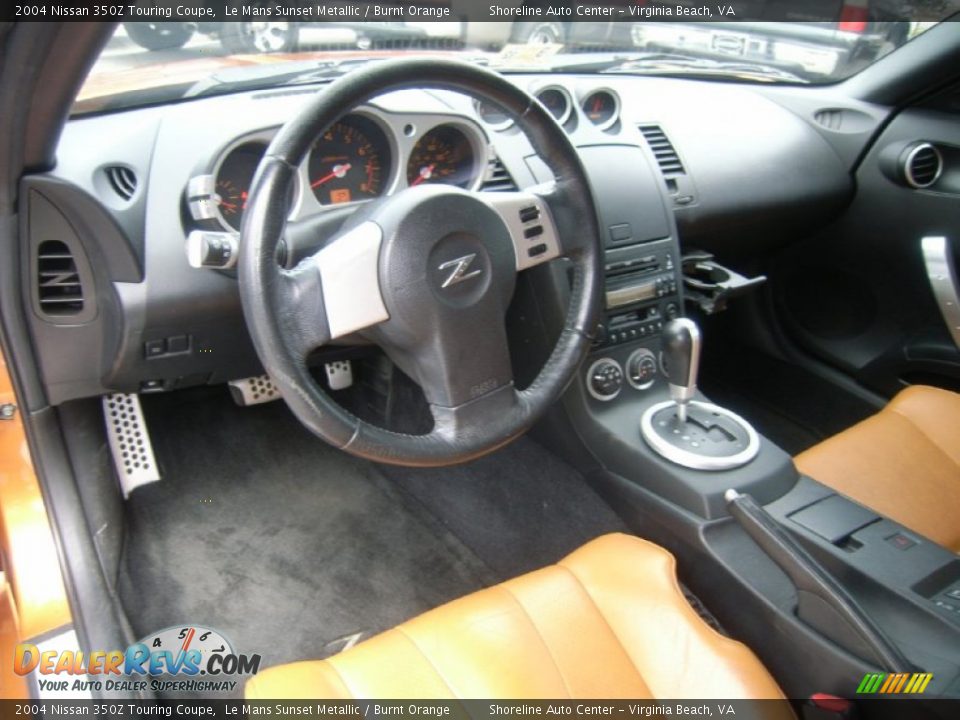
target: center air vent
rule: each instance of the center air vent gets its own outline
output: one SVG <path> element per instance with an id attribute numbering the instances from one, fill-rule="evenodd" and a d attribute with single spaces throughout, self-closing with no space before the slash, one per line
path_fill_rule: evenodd
<path id="1" fill-rule="evenodd" d="M 135 193 L 137 186 L 137 177 L 134 171 L 129 167 L 117 165 L 118 166 L 109 166 L 104 169 L 108 182 L 115 193 L 125 200 L 130 200 Z"/>
<path id="2" fill-rule="evenodd" d="M 39 244 L 37 259 L 37 299 L 42 312 L 50 316 L 68 316 L 80 314 L 84 308 L 84 296 L 80 277 L 74 257 L 65 243 L 55 240 L 47 240 Z"/>
<path id="3" fill-rule="evenodd" d="M 677 152 L 663 130 L 659 125 L 641 125 L 639 129 L 651 149 L 664 176 L 680 175 L 685 174 L 685 170 Z"/>
<path id="4" fill-rule="evenodd" d="M 494 158 L 488 165 L 486 176 L 481 187 L 481 191 L 496 192 L 502 192 L 515 191 L 518 189 L 514 181 L 505 167 L 498 158 Z"/>
<path id="5" fill-rule="evenodd" d="M 912 145 L 903 155 L 903 175 L 908 185 L 917 188 L 927 188 L 934 184 L 940 176 L 943 169 L 943 161 L 939 150 L 932 144 L 924 142 Z"/>

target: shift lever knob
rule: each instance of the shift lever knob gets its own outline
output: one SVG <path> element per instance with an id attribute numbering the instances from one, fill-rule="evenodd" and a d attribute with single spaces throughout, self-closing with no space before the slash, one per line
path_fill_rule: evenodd
<path id="1" fill-rule="evenodd" d="M 698 326 L 692 320 L 685 318 L 677 318 L 666 323 L 662 330 L 662 348 L 664 363 L 667 374 L 671 398 L 677 405 L 677 416 L 681 423 L 686 423 L 687 404 L 696 394 L 701 342 L 701 337 Z"/>

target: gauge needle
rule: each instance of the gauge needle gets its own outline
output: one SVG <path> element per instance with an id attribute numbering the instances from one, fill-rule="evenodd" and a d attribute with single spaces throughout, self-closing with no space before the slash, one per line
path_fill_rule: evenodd
<path id="1" fill-rule="evenodd" d="M 331 172 L 315 181 L 311 184 L 311 188 L 316 188 L 335 178 L 343 178 L 352 167 L 350 163 L 348 163 L 335 165 Z"/>
<path id="2" fill-rule="evenodd" d="M 429 180 L 432 176 L 435 165 L 431 163 L 431 165 L 422 167 L 419 172 L 418 177 L 409 185 L 412 187 L 417 185 L 426 180 Z"/>

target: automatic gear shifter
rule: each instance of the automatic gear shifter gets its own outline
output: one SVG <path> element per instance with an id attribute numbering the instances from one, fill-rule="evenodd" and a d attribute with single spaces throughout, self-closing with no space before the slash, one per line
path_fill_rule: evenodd
<path id="1" fill-rule="evenodd" d="M 678 318 L 665 324 L 662 331 L 662 362 L 667 375 L 671 400 L 658 403 L 648 408 L 641 417 L 641 432 L 648 445 L 665 459 L 686 467 L 699 470 L 727 470 L 742 466 L 754 458 L 759 450 L 759 436 L 747 421 L 727 409 L 694 399 L 697 392 L 697 379 L 700 358 L 701 334 L 696 324 L 688 318 Z"/>
<path id="2" fill-rule="evenodd" d="M 701 339 L 699 328 L 692 320 L 685 318 L 677 318 L 666 323 L 661 333 L 663 362 L 668 378 L 670 395 L 676 406 L 677 417 L 682 425 L 687 422 L 687 405 L 696 394 L 699 365 Z"/>

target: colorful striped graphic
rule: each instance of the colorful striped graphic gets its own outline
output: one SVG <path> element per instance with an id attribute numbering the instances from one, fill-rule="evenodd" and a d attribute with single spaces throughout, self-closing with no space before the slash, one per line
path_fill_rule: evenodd
<path id="1" fill-rule="evenodd" d="M 920 694 L 924 692 L 933 677 L 932 673 L 869 673 L 864 676 L 856 691 L 857 694 Z"/>

